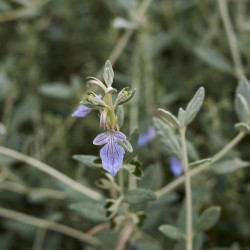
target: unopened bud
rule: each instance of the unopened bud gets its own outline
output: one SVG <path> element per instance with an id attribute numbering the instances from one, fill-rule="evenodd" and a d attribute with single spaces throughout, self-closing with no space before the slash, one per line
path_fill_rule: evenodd
<path id="1" fill-rule="evenodd" d="M 80 104 L 84 105 L 93 109 L 98 109 L 106 107 L 108 107 L 105 102 L 101 99 L 99 95 L 97 95 L 93 92 L 87 92 L 88 96 L 81 101 Z"/>
<path id="2" fill-rule="evenodd" d="M 122 89 L 119 93 L 115 103 L 115 106 L 117 106 L 125 103 L 129 101 L 133 97 L 135 93 L 135 89 L 133 90 L 129 90 L 128 86 L 127 88 Z"/>

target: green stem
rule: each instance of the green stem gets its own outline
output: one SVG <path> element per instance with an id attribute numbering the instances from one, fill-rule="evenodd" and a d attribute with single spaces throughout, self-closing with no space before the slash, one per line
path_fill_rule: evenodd
<path id="1" fill-rule="evenodd" d="M 181 140 L 183 157 L 183 164 L 185 172 L 185 182 L 186 202 L 186 250 L 191 250 L 193 249 L 192 244 L 193 246 L 192 237 L 192 198 L 191 181 L 191 177 L 189 173 L 188 164 L 188 158 L 187 153 L 186 140 L 185 136 L 186 128 L 181 128 L 183 129 L 180 129 Z"/>
<path id="2" fill-rule="evenodd" d="M 11 158 L 27 163 L 27 164 L 36 168 L 44 172 L 63 183 L 77 191 L 82 193 L 87 196 L 93 199 L 98 200 L 102 198 L 101 194 L 79 183 L 60 172 L 55 169 L 52 167 L 36 159 L 26 155 L 13 150 L 5 147 L 0 147 L 0 154 L 11 157 Z"/>
<path id="3" fill-rule="evenodd" d="M 124 182 L 123 173 L 123 169 L 121 169 L 118 173 L 119 180 L 119 184 L 121 195 L 125 194 L 124 193 Z"/>
<path id="4" fill-rule="evenodd" d="M 216 154 L 212 157 L 211 162 L 205 164 L 197 167 L 196 168 L 189 171 L 189 174 L 191 177 L 196 175 L 204 171 L 208 170 L 209 167 L 214 163 L 219 160 L 225 155 L 233 148 L 244 138 L 245 134 L 244 132 L 240 132 L 237 136 L 222 149 Z M 172 191 L 179 186 L 185 181 L 185 177 L 183 176 L 180 177 L 168 184 L 162 188 L 156 191 L 156 195 L 159 197 L 160 197 Z"/>
<path id="5" fill-rule="evenodd" d="M 0 207 L 0 217 L 18 221 L 24 223 L 46 230 L 51 230 L 74 238 L 83 242 L 86 242 L 91 245 L 99 247 L 99 249 L 102 249 L 103 245 L 99 240 L 93 237 L 91 237 L 82 232 L 75 229 L 62 224 L 56 223 L 55 222 L 39 218 L 22 213 L 13 210 L 7 209 Z"/>
<path id="6" fill-rule="evenodd" d="M 23 17 L 29 14 L 35 10 L 35 9 L 39 8 L 43 5 L 50 1 L 51 0 L 39 0 L 41 1 L 37 1 L 32 5 L 28 7 L 24 7 L 16 10 L 13 10 L 6 12 L 1 13 L 0 19 L 0 23 L 3 22 L 15 20 L 19 18 Z"/>
<path id="7" fill-rule="evenodd" d="M 229 14 L 227 2 L 227 0 L 218 0 L 218 2 L 220 13 L 222 18 L 226 33 L 230 48 L 235 68 L 235 73 L 237 78 L 240 79 L 243 75 L 244 77 L 244 70 L 241 58 L 240 52 L 238 46 L 237 38 L 234 31 L 231 20 Z"/>
<path id="8" fill-rule="evenodd" d="M 108 114 L 112 128 L 116 127 L 114 126 L 115 124 L 115 113 L 113 109 L 112 108 L 113 104 L 112 103 L 112 94 L 107 94 L 107 105 L 111 108 L 108 112 Z"/>

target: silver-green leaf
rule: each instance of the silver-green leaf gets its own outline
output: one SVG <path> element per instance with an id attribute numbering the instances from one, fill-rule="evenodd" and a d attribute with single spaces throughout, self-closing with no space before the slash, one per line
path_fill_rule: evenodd
<path id="1" fill-rule="evenodd" d="M 190 124 L 194 118 L 195 118 L 201 107 L 202 106 L 205 94 L 205 91 L 203 87 L 200 87 L 197 91 L 194 96 L 188 104 L 186 109 L 185 124 L 186 125 Z"/>
<path id="2" fill-rule="evenodd" d="M 133 148 L 131 144 L 128 140 L 125 140 L 119 143 L 124 149 L 130 153 L 131 153 L 133 152 Z"/>
<path id="3" fill-rule="evenodd" d="M 194 167 L 202 165 L 206 163 L 208 163 L 212 161 L 212 159 L 210 158 L 205 158 L 207 159 L 198 160 L 189 164 L 189 167 Z"/>
<path id="4" fill-rule="evenodd" d="M 87 155 L 73 155 L 72 158 L 77 161 L 83 164 L 84 166 L 92 168 L 98 168 L 98 165 L 93 162 L 99 158 L 97 156 Z"/>
<path id="5" fill-rule="evenodd" d="M 138 188 L 136 189 L 135 189 L 128 191 L 124 198 L 124 202 L 125 201 L 131 204 L 137 204 L 146 202 L 156 200 L 157 197 L 153 191 L 149 189 Z"/>
<path id="6" fill-rule="evenodd" d="M 221 211 L 220 207 L 216 206 L 212 206 L 204 211 L 199 218 L 196 224 L 195 228 L 195 232 L 204 231 L 205 231 L 211 228 L 216 224 L 219 219 Z"/>
<path id="7" fill-rule="evenodd" d="M 103 76 L 103 78 L 108 87 L 111 87 L 112 83 L 113 83 L 114 73 L 111 62 L 108 59 L 105 64 Z"/>
<path id="8" fill-rule="evenodd" d="M 226 160 L 225 160 L 214 165 L 213 166 L 213 170 L 218 174 L 227 174 L 232 173 L 240 169 L 250 166 L 250 162 L 244 161 L 240 160 L 242 159 L 235 158 L 234 159 Z"/>
<path id="9" fill-rule="evenodd" d="M 245 97 L 239 93 L 236 95 L 235 102 L 235 109 L 238 117 L 241 122 L 246 123 L 248 122 L 249 116 L 249 109 L 247 101 Z"/>
<path id="10" fill-rule="evenodd" d="M 175 127 L 180 128 L 180 123 L 176 117 L 168 111 L 167 111 L 163 109 L 158 109 L 158 113 L 161 119 L 163 119 L 163 121 L 164 121 L 170 126 L 171 126 Z"/>
<path id="11" fill-rule="evenodd" d="M 124 110 L 123 105 L 119 105 L 117 108 L 117 110 L 116 114 L 118 118 L 118 125 L 117 123 L 119 130 L 120 130 L 123 124 L 124 120 Z"/>
<path id="12" fill-rule="evenodd" d="M 178 228 L 174 226 L 170 225 L 162 225 L 159 227 L 159 231 L 163 233 L 166 236 L 171 239 L 176 240 L 182 239 L 186 237 L 185 236 L 184 232 L 183 232 Z"/>
<path id="13" fill-rule="evenodd" d="M 154 126 L 156 130 L 157 135 L 159 138 L 162 145 L 162 147 L 161 147 L 163 151 L 164 152 L 172 156 L 174 155 L 175 156 L 180 159 L 181 159 L 181 149 L 179 143 L 174 134 L 169 126 L 159 119 L 158 118 L 154 118 L 153 121 Z"/>
<path id="14" fill-rule="evenodd" d="M 237 130 L 245 133 L 250 134 L 250 126 L 244 123 L 238 123 L 233 126 L 237 129 Z"/>
<path id="15" fill-rule="evenodd" d="M 86 201 L 71 204 L 70 207 L 70 209 L 76 212 L 85 218 L 95 222 L 101 222 L 106 221 L 106 217 L 105 214 L 106 212 L 104 208 L 105 202 L 103 201 L 85 200 Z"/>

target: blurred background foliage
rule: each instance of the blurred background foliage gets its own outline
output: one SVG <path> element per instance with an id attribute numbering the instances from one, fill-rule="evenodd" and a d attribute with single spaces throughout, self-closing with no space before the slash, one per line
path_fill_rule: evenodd
<path id="1" fill-rule="evenodd" d="M 236 132 L 233 126 L 237 121 L 233 106 L 235 89 L 238 82 L 230 52 L 217 1 L 179 0 L 126 0 L 73 0 L 69 1 L 63 0 L 0 0 L 0 141 L 2 145 L 39 159 L 78 181 L 96 189 L 95 180 L 103 176 L 103 171 L 89 169 L 70 158 L 74 154 L 89 154 L 98 155 L 98 148 L 91 143 L 100 129 L 96 113 L 92 112 L 87 118 L 75 119 L 71 115 L 86 90 L 85 79 L 88 75 L 103 78 L 100 73 L 106 60 L 111 59 L 115 72 L 115 87 L 119 89 L 128 86 L 137 88 L 136 96 L 130 104 L 125 105 L 125 119 L 123 130 L 128 136 L 137 126 L 140 133 L 144 133 L 151 124 L 151 119 L 156 113 L 156 108 L 164 108 L 176 114 L 180 105 L 184 108 L 199 86 L 204 86 L 206 90 L 205 102 L 201 112 L 188 130 L 188 138 L 196 148 L 196 154 L 203 158 L 212 156 L 235 136 Z M 250 249 L 249 241 L 250 237 L 250 176 L 248 168 L 226 175 L 219 175 L 212 173 L 201 174 L 193 179 L 193 190 L 196 210 L 201 211 L 211 204 L 222 207 L 222 216 L 218 224 L 202 238 L 203 244 L 195 249 Z M 0 155 L 1 176 L 8 176 L 0 182 L 0 202 L 2 207 L 11 208 L 24 213 L 66 224 L 85 232 L 98 223 L 94 220 L 84 219 L 67 208 L 67 196 L 73 199 L 73 195 L 66 192 L 53 196 L 38 190 L 65 188 L 46 175 L 26 165 Z M 181 208 L 184 192 L 182 186 L 162 202 L 152 202 L 146 207 L 147 219 L 142 229 L 147 239 L 134 242 L 128 249 L 179 249 L 172 240 L 167 240 L 158 230 L 159 224 L 182 222 Z M 0 250 L 41 249 L 95 249 L 72 238 L 56 233 L 46 233 L 42 248 L 36 248 L 41 235 L 41 230 L 15 221 L 0 219 Z M 145 175 L 140 185 L 156 190 L 174 179 L 169 170 L 169 158 L 162 154 L 156 138 L 151 144 L 140 149 L 139 156 Z M 237 37 L 246 75 L 249 76 L 250 44 L 250 23 L 249 14 L 250 2 L 246 0 L 228 0 L 229 12 Z M 229 155 L 239 157 L 246 161 L 250 161 L 249 150 L 249 140 L 247 136 L 238 147 Z M 112 249 L 118 237 L 116 233 L 106 230 L 96 235 Z"/>

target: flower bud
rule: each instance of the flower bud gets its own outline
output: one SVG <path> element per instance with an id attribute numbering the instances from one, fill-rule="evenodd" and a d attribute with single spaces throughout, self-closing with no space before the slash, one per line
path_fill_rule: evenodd
<path id="1" fill-rule="evenodd" d="M 117 106 L 125 103 L 129 101 L 133 97 L 135 93 L 135 89 L 133 90 L 129 90 L 129 88 L 127 87 L 123 89 L 119 92 L 119 93 L 115 103 L 115 106 Z"/>
<path id="2" fill-rule="evenodd" d="M 93 92 L 87 92 L 88 96 L 81 101 L 80 104 L 81 104 L 93 109 L 98 109 L 108 107 L 104 101 L 100 98 L 101 97 L 97 95 Z"/>

